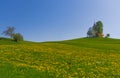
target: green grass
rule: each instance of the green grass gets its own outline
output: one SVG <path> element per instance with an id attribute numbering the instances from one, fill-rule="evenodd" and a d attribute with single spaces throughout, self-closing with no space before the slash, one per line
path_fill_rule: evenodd
<path id="1" fill-rule="evenodd" d="M 119 78 L 120 76 L 120 47 L 120 41 L 119 39 L 99 38 L 83 38 L 70 40 L 54 42 L 45 42 L 41 43 L 31 42 L 21 42 L 17 43 L 12 41 L 11 39 L 1 38 L 0 41 L 0 78 Z"/>

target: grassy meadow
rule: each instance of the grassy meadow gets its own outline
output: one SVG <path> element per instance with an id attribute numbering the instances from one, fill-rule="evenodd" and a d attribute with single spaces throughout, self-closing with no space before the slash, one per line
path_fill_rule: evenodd
<path id="1" fill-rule="evenodd" d="M 120 41 L 119 39 L 99 38 L 83 38 L 79 39 L 76 39 L 63 41 L 53 42 L 45 42 L 41 43 L 33 42 L 17 42 L 19 43 L 14 42 L 9 39 L 0 39 L 0 78 L 119 78 L 120 76 Z"/>

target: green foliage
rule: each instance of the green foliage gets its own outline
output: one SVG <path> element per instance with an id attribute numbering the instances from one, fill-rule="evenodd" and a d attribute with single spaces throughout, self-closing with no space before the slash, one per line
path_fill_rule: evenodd
<path id="1" fill-rule="evenodd" d="M 13 36 L 13 40 L 17 42 L 19 41 L 23 41 L 23 36 L 19 33 L 14 33 Z"/>
<path id="2" fill-rule="evenodd" d="M 89 35 L 91 35 L 91 34 L 88 34 L 91 33 L 92 33 L 92 35 L 91 38 L 92 37 L 103 37 L 103 25 L 101 21 L 99 21 L 95 23 L 92 28 L 92 31 L 87 31 L 90 33 L 86 34 Z"/>
<path id="3" fill-rule="evenodd" d="M 105 38 L 109 38 L 110 36 L 110 34 L 106 34 Z"/>
<path id="4" fill-rule="evenodd" d="M 94 24 L 93 28 L 95 35 L 95 37 L 103 37 L 103 25 L 101 21 L 97 21 L 99 22 L 96 22 L 96 24 Z"/>
<path id="5" fill-rule="evenodd" d="M 103 25 L 101 21 L 97 21 L 99 22 L 96 22 L 96 27 L 97 29 L 96 30 L 98 34 L 103 33 Z"/>
<path id="6" fill-rule="evenodd" d="M 93 32 L 92 34 L 92 28 L 90 27 L 87 33 L 87 37 L 88 37 L 92 36 Z"/>

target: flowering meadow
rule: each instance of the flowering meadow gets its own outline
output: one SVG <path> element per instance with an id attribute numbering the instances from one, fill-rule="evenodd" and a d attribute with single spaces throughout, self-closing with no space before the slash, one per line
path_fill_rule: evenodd
<path id="1" fill-rule="evenodd" d="M 6 44 L 0 44 L 0 78 L 119 78 L 120 76 L 120 40 L 112 39 L 90 39 L 85 38 L 81 39 L 78 39 L 65 41 L 53 42 L 45 42 L 41 43 L 27 42 L 14 43 Z"/>

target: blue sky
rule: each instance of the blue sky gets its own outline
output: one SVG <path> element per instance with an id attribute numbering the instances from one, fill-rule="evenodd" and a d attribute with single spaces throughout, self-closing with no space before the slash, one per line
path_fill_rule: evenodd
<path id="1" fill-rule="evenodd" d="M 0 34 L 8 26 L 13 26 L 16 28 L 16 32 L 19 32 L 24 36 L 25 40 L 34 41 L 39 41 L 37 42 L 44 41 L 50 41 L 63 40 L 77 38 L 81 37 L 85 37 L 87 32 L 88 28 L 92 26 L 94 22 L 100 20 L 103 22 L 104 26 L 104 34 L 109 33 L 110 33 L 112 38 L 120 38 L 120 0 L 0 0 Z M 4 36 L 2 35 L 0 35 L 0 36 Z"/>

